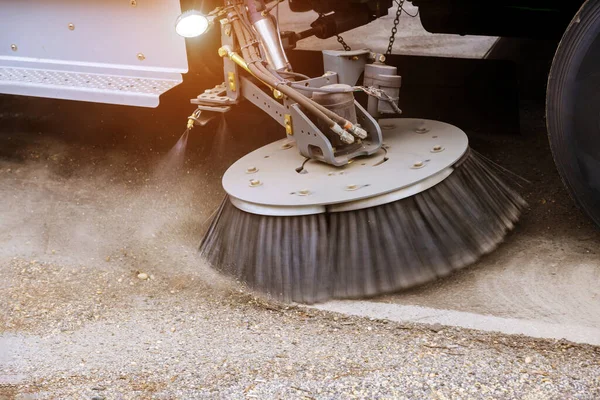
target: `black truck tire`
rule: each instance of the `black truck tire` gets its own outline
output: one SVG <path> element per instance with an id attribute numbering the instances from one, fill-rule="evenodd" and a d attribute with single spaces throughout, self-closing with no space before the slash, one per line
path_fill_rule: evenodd
<path id="1" fill-rule="evenodd" d="M 574 17 L 563 36 L 555 55 L 548 80 L 546 108 L 547 127 L 551 149 L 559 173 L 567 189 L 578 205 L 600 226 L 600 0 L 587 0 Z"/>

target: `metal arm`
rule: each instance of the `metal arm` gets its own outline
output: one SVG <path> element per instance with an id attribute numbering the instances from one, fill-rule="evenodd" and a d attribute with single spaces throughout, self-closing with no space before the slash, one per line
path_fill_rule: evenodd
<path id="1" fill-rule="evenodd" d="M 225 112 L 242 99 L 248 100 L 267 113 L 285 128 L 287 136 L 295 141 L 300 152 L 305 157 L 322 161 L 332 165 L 339 166 L 349 163 L 353 158 L 373 154 L 382 146 L 382 133 L 375 119 L 353 99 L 353 91 L 365 89 L 354 86 L 358 78 L 364 71 L 368 60 L 377 59 L 376 55 L 368 51 L 335 54 L 325 53 L 326 65 L 333 65 L 333 70 L 320 77 L 295 82 L 281 77 L 291 70 L 276 28 L 270 29 L 257 28 L 257 23 L 263 27 L 275 21 L 261 5 L 251 1 L 255 6 L 248 7 L 249 15 L 243 15 L 244 9 L 232 5 L 226 18 L 221 18 L 222 46 L 219 51 L 224 60 L 225 83 L 203 93 L 191 101 L 202 111 Z M 350 99 L 351 117 L 329 105 L 316 101 L 317 97 L 327 99 L 329 93 L 335 95 L 340 92 L 347 92 Z M 383 102 L 397 100 L 397 88 L 392 88 L 391 93 L 378 86 L 364 91 L 373 96 L 377 93 Z M 370 111 L 374 103 L 377 116 L 381 110 L 378 99 L 370 102 Z M 340 83 L 351 83 L 345 90 L 328 87 Z M 269 55 L 266 59 L 261 59 L 262 54 Z"/>

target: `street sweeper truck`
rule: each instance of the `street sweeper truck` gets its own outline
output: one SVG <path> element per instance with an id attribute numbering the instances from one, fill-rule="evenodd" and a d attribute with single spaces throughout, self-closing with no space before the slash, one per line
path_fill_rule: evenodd
<path id="1" fill-rule="evenodd" d="M 365 297 L 399 290 L 437 279 L 466 266 L 496 248 L 516 222 L 526 202 L 496 175 L 493 164 L 470 148 L 468 138 L 460 128 L 438 121 L 401 117 L 401 77 L 397 68 L 386 64 L 386 54 L 391 54 L 405 0 L 287 0 L 292 12 L 316 11 L 311 27 L 301 32 L 282 31 L 276 16 L 280 0 L 223 0 L 219 1 L 139 0 L 109 0 L 86 2 L 71 0 L 4 0 L 0 5 L 0 93 L 150 107 L 157 107 L 160 95 L 181 83 L 187 66 L 185 39 L 209 34 L 216 39 L 198 51 L 218 59 L 224 82 L 201 91 L 192 101 L 186 129 L 191 130 L 221 113 L 231 112 L 239 102 L 250 102 L 281 125 L 282 139 L 251 152 L 230 166 L 221 180 L 227 194 L 202 241 L 199 251 L 214 268 L 280 300 L 310 303 L 335 298 Z M 415 0 L 423 26 L 431 32 L 504 36 L 562 37 L 549 76 L 547 94 L 547 121 L 549 138 L 559 172 L 573 197 L 595 222 L 600 222 L 600 0 L 574 1 L 536 0 L 495 2 L 476 0 Z M 385 55 L 365 49 L 349 49 L 340 34 L 386 15 L 392 7 L 396 17 Z M 324 70 L 320 76 L 307 76 L 295 70 L 287 57 L 298 41 L 314 36 L 324 39 L 337 36 L 343 49 L 323 51 Z M 357 92 L 367 100 L 357 102 Z"/>

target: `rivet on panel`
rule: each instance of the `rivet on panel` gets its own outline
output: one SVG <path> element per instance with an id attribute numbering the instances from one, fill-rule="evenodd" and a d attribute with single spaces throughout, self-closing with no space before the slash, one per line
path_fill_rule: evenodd
<path id="1" fill-rule="evenodd" d="M 68 29 L 72 31 L 75 29 L 75 25 L 73 23 L 69 23 L 68 25 Z"/>
<path id="2" fill-rule="evenodd" d="M 252 187 L 257 187 L 263 184 L 262 183 L 260 180 L 253 179 L 251 180 L 250 181 L 249 186 Z"/>
<path id="3" fill-rule="evenodd" d="M 289 143 L 286 143 L 282 144 L 280 148 L 284 150 L 285 150 L 289 149 L 293 147 L 293 144 L 288 142 Z"/>
<path id="4" fill-rule="evenodd" d="M 257 168 L 253 166 L 246 168 L 246 173 L 248 174 L 252 174 L 258 172 L 258 168 Z"/>
<path id="5" fill-rule="evenodd" d="M 11 46 L 10 46 L 12 50 L 13 51 L 17 51 L 18 49 L 17 45 L 15 44 L 11 44 Z"/>
<path id="6" fill-rule="evenodd" d="M 419 134 L 423 134 L 429 132 L 429 129 L 424 127 L 420 127 L 416 129 L 415 128 L 415 132 Z"/>
<path id="7" fill-rule="evenodd" d="M 424 165 L 425 165 L 423 161 L 418 161 L 414 162 L 414 163 L 411 168 L 416 169 L 418 169 L 424 167 Z"/>
<path id="8" fill-rule="evenodd" d="M 137 0 L 130 0 L 130 5 L 134 7 L 137 6 Z"/>
<path id="9" fill-rule="evenodd" d="M 145 60 L 146 57 L 145 56 L 143 53 L 138 53 L 137 55 L 137 59 L 141 61 Z"/>
<path id="10" fill-rule="evenodd" d="M 346 186 L 346 190 L 349 191 L 354 191 L 358 189 L 359 187 L 358 185 L 354 184 L 350 184 Z"/>
<path id="11" fill-rule="evenodd" d="M 431 152 L 435 153 L 440 152 L 444 150 L 444 147 L 440 146 L 441 145 L 437 145 L 432 148 Z"/>
<path id="12" fill-rule="evenodd" d="M 299 191 L 296 193 L 300 196 L 307 196 L 311 194 L 311 192 L 307 189 L 303 189 Z"/>

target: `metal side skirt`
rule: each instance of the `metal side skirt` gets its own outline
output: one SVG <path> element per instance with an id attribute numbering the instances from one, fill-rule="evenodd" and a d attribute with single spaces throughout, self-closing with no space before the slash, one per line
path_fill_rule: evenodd
<path id="1" fill-rule="evenodd" d="M 393 192 L 384 194 L 377 196 L 345 203 L 332 204 L 328 206 L 328 212 L 341 212 L 350 211 L 368 208 L 386 204 L 410 197 L 429 189 L 446 179 L 455 170 L 452 168 L 448 168 L 438 173 L 410 186 L 399 189 Z"/>
<path id="2" fill-rule="evenodd" d="M 295 208 L 287 206 L 281 206 L 261 205 L 261 204 L 246 202 L 229 195 L 229 199 L 235 207 L 243 211 L 253 214 L 275 216 L 292 216 L 320 214 L 326 212 L 326 207 L 321 205 L 307 206 L 299 208 Z"/>

